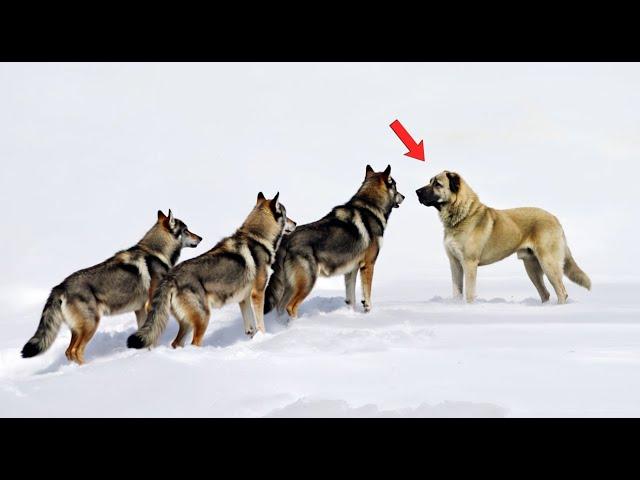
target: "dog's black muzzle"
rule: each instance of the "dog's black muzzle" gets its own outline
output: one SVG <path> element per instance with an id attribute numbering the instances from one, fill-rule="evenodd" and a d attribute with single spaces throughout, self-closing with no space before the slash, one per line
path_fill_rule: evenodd
<path id="1" fill-rule="evenodd" d="M 424 205 L 429 207 L 430 206 L 436 207 L 439 210 L 441 207 L 438 197 L 434 194 L 433 190 L 430 186 L 426 186 L 416 190 L 416 193 L 418 197 L 419 202 Z"/>

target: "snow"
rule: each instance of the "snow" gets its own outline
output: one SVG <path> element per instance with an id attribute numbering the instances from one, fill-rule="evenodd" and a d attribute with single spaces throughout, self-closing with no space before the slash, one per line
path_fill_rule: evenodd
<path id="1" fill-rule="evenodd" d="M 36 308 L 12 318 L 14 335 L 3 339 L 0 349 L 0 412 L 5 416 L 312 416 L 353 417 L 638 416 L 640 412 L 640 335 L 638 283 L 609 284 L 600 280 L 592 293 L 570 285 L 571 302 L 566 305 L 541 305 L 524 278 L 493 280 L 480 278 L 479 289 L 486 294 L 473 306 L 448 299 L 449 283 L 444 279 L 422 285 L 425 290 L 439 294 L 420 301 L 417 292 L 406 288 L 382 296 L 369 314 L 347 309 L 339 289 L 319 289 L 301 308 L 301 317 L 288 324 L 274 314 L 266 316 L 267 334 L 248 339 L 244 336 L 239 309 L 233 305 L 214 312 L 203 346 L 173 350 L 168 346 L 177 329 L 173 319 L 158 349 L 139 351 L 125 349 L 126 337 L 136 329 L 133 314 L 105 319 L 86 353 L 87 365 L 69 365 L 64 356 L 70 333 L 63 330 L 51 350 L 38 358 L 23 360 L 18 353 L 37 317 Z M 395 291 L 392 284 L 384 290 Z"/>
<path id="2" fill-rule="evenodd" d="M 366 64 L 113 64 L 0 64 L 0 202 L 3 206 L 0 241 L 4 267 L 0 287 L 0 416 L 640 416 L 640 272 L 637 254 L 639 189 L 632 187 L 640 168 L 640 64 Z M 157 209 L 170 209 L 204 239 L 199 247 L 183 252 L 182 260 L 202 253 L 241 224 L 260 190 L 269 196 L 278 191 L 290 217 L 301 224 L 315 220 L 352 195 L 362 179 L 367 162 L 380 171 L 388 164 L 406 201 L 391 216 L 374 277 L 372 313 L 351 312 L 343 303 L 342 278 L 322 280 L 301 308 L 302 317 L 287 326 L 269 314 L 266 334 L 244 339 L 238 306 L 230 306 L 213 313 L 203 348 L 167 348 L 177 328 L 173 319 L 158 348 L 151 351 L 127 350 L 124 343 L 136 324 L 132 314 L 104 319 L 86 352 L 86 366 L 69 365 L 63 355 L 70 335 L 65 326 L 49 352 L 32 359 L 20 359 L 19 350 L 35 330 L 48 291 L 73 271 L 90 266 L 135 243 L 155 220 Z M 560 218 L 575 260 L 594 282 L 592 293 L 566 281 L 571 303 L 540 305 L 521 263 L 513 257 L 479 270 L 477 302 L 471 306 L 450 300 L 449 264 L 442 246 L 442 228 L 435 211 L 419 205 L 413 192 L 443 168 L 460 172 L 487 205 L 500 208 L 537 205 Z M 413 161 L 388 125 L 397 118 L 424 147 L 428 162 Z"/>

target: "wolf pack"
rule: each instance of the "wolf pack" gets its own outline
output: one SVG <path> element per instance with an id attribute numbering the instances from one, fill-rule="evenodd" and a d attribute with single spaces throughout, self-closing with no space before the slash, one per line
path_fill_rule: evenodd
<path id="1" fill-rule="evenodd" d="M 287 211 L 278 194 L 269 199 L 260 192 L 252 209 L 235 233 L 221 240 L 205 253 L 178 264 L 182 248 L 195 248 L 203 240 L 169 210 L 167 214 L 158 211 L 155 223 L 137 244 L 96 265 L 73 273 L 52 289 L 44 307 L 36 332 L 21 350 L 22 357 L 33 357 L 45 351 L 53 344 L 63 322 L 71 329 L 71 341 L 65 353 L 68 360 L 82 365 L 86 347 L 96 331 L 103 316 L 134 312 L 138 329 L 127 340 L 128 348 L 154 348 L 173 315 L 179 327 L 171 347 L 183 347 L 190 334 L 192 345 L 201 346 L 213 310 L 234 303 L 239 304 L 245 333 L 249 338 L 265 330 L 264 315 L 274 310 L 290 319 L 297 318 L 300 305 L 311 292 L 318 277 L 345 276 L 345 304 L 356 310 L 356 281 L 360 272 L 363 313 L 372 310 L 372 286 L 375 263 L 382 249 L 383 239 L 392 211 L 400 206 L 405 198 L 399 191 L 390 166 L 378 173 L 367 164 L 364 179 L 351 200 L 335 207 L 318 221 L 299 226 L 287 216 Z M 421 205 L 436 208 L 444 228 L 444 248 L 450 264 L 453 297 L 473 302 L 475 298 L 477 267 L 494 263 L 516 253 L 544 304 L 551 296 L 544 283 L 545 275 L 554 289 L 559 304 L 566 303 L 568 295 L 563 280 L 563 275 L 584 288 L 591 289 L 591 280 L 577 265 L 570 251 L 561 224 L 555 216 L 539 208 L 493 209 L 481 203 L 478 196 L 458 173 L 444 170 L 415 192 Z"/>

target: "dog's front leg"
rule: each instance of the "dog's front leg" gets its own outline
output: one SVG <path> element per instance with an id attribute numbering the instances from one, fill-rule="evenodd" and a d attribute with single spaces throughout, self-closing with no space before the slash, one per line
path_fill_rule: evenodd
<path id="1" fill-rule="evenodd" d="M 447 253 L 449 259 L 452 278 L 452 293 L 454 299 L 458 299 L 462 298 L 463 292 L 463 278 L 464 274 L 462 265 L 459 260 L 447 252 Z"/>
<path id="2" fill-rule="evenodd" d="M 344 275 L 345 279 L 345 287 L 346 291 L 345 302 L 352 307 L 351 308 L 355 309 L 355 302 L 356 298 L 355 293 L 358 268 L 356 268 L 352 271 Z"/>
<path id="3" fill-rule="evenodd" d="M 251 293 L 250 295 L 239 303 L 243 319 L 244 328 L 245 334 L 251 338 L 255 335 L 256 331 L 256 318 L 253 305 L 252 304 Z"/>
<path id="4" fill-rule="evenodd" d="M 476 281 L 478 262 L 477 260 L 465 260 L 462 267 L 464 272 L 464 279 L 465 297 L 467 302 L 470 303 L 474 302 L 476 291 Z"/>

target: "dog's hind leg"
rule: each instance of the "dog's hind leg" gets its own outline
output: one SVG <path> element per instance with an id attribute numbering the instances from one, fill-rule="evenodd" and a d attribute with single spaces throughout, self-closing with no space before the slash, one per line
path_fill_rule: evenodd
<path id="1" fill-rule="evenodd" d="M 357 275 L 359 269 L 355 268 L 353 271 L 348 273 L 344 275 L 345 281 L 346 296 L 345 302 L 353 308 L 355 308 L 355 304 L 356 298 L 355 294 L 356 286 Z"/>
<path id="2" fill-rule="evenodd" d="M 518 251 L 517 256 L 522 259 L 527 273 L 538 292 L 541 298 L 541 302 L 544 303 L 548 301 L 550 297 L 550 293 L 549 292 L 544 284 L 543 273 L 542 267 L 537 259 L 529 249 L 522 251 Z"/>
<path id="3" fill-rule="evenodd" d="M 563 273 L 563 262 L 557 260 L 552 254 L 536 252 L 541 267 L 554 289 L 558 299 L 558 304 L 565 304 L 568 297 L 567 292 L 562 281 Z"/>

